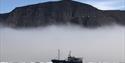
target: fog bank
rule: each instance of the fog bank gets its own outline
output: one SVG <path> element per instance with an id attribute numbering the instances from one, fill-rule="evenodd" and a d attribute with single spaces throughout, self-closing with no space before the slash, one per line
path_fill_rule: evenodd
<path id="1" fill-rule="evenodd" d="M 1 55 L 0 60 L 3 61 L 49 61 L 54 58 L 57 58 L 57 49 L 60 49 L 61 51 L 61 59 L 65 59 L 67 56 L 70 49 L 72 51 L 72 55 L 74 56 L 86 58 L 87 61 L 123 61 L 124 57 L 125 41 L 125 27 L 121 26 L 111 26 L 103 27 L 95 29 L 89 29 L 77 26 L 72 26 L 72 25 L 70 26 L 53 26 L 34 28 L 18 29 L 14 29 L 5 27 L 1 27 L 0 30 L 0 57 Z"/>

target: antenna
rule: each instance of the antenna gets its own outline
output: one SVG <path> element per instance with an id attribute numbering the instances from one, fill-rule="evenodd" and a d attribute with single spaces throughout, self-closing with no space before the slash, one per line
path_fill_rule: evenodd
<path id="1" fill-rule="evenodd" d="M 60 49 L 58 49 L 58 60 L 60 60 Z"/>
<path id="2" fill-rule="evenodd" d="M 68 57 L 71 57 L 71 51 L 69 51 L 69 53 Z"/>

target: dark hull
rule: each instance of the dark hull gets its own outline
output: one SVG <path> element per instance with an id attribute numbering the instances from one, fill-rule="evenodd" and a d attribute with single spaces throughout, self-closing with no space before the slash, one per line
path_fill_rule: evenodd
<path id="1" fill-rule="evenodd" d="M 82 63 L 82 61 L 79 62 L 75 61 L 71 61 L 59 60 L 52 60 L 53 63 Z"/>

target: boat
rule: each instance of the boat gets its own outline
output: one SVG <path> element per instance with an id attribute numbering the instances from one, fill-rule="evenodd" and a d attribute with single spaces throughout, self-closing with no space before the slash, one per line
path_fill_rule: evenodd
<path id="1" fill-rule="evenodd" d="M 60 60 L 60 51 L 58 51 L 58 59 L 54 59 L 50 60 L 53 62 L 51 63 L 82 63 L 82 58 L 78 58 L 73 56 L 71 56 L 71 51 L 69 54 L 67 59 L 65 60 Z"/>

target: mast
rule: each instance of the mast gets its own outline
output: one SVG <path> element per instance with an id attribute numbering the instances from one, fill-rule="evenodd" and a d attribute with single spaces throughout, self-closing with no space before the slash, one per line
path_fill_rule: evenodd
<path id="1" fill-rule="evenodd" d="M 60 50 L 58 48 L 58 60 L 60 60 Z"/>
<path id="2" fill-rule="evenodd" d="M 71 57 L 71 51 L 69 51 L 69 53 L 68 57 Z"/>

